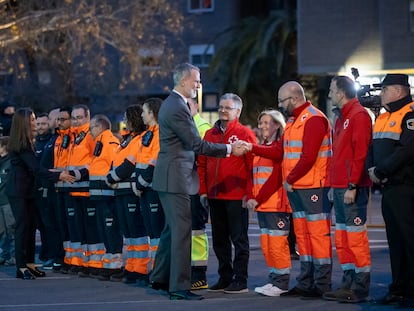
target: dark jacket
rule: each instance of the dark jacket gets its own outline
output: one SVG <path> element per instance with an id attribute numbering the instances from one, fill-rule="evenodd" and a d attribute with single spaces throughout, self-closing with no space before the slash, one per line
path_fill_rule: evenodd
<path id="1" fill-rule="evenodd" d="M 3 205 L 10 203 L 8 201 L 6 190 L 6 185 L 9 177 L 9 173 L 11 168 L 10 160 L 10 156 L 8 155 L 4 155 L 6 156 L 0 157 L 0 206 Z"/>
<path id="2" fill-rule="evenodd" d="M 8 183 L 6 187 L 8 197 L 32 198 L 34 197 L 35 189 L 35 177 L 43 178 L 57 183 L 59 179 L 60 172 L 51 172 L 47 169 L 40 166 L 39 159 L 37 159 L 33 150 L 28 149 L 18 153 L 12 152 L 10 154 L 11 169 Z"/>
<path id="3" fill-rule="evenodd" d="M 376 166 L 375 175 L 382 180 L 387 179 L 385 185 L 400 184 L 405 184 L 414 185 L 414 104 L 410 95 L 406 97 L 394 102 L 388 104 L 389 110 L 380 115 L 377 119 L 374 129 L 373 142 L 368 159 L 369 167 Z M 401 115 L 401 112 L 407 105 L 411 105 L 411 109 L 404 115 Z M 380 121 L 385 124 L 383 129 L 378 129 L 378 125 Z M 390 134 L 392 131 L 394 135 Z"/>

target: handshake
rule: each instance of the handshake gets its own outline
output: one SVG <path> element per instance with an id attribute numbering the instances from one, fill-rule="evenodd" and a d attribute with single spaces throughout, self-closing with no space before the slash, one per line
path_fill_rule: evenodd
<path id="1" fill-rule="evenodd" d="M 241 156 L 251 151 L 252 149 L 252 143 L 247 142 L 242 140 L 239 140 L 231 144 L 231 150 L 233 155 L 237 156 Z"/>

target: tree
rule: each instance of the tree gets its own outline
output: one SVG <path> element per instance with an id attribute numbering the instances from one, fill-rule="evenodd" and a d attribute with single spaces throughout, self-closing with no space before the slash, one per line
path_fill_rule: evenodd
<path id="1" fill-rule="evenodd" d="M 243 98 L 246 104 L 244 109 L 242 120 L 251 124 L 255 124 L 258 113 L 263 109 L 277 106 L 277 91 L 281 84 L 287 80 L 297 78 L 296 7 L 295 1 L 285 0 L 282 9 L 272 11 L 267 17 L 247 17 L 238 24 L 226 30 L 218 35 L 216 40 L 224 36 L 230 36 L 229 43 L 217 52 L 210 65 L 210 72 L 219 87 L 221 93 L 230 91 L 237 93 Z"/>
<path id="2" fill-rule="evenodd" d="M 163 76 L 168 73 L 174 58 L 169 40 L 176 37 L 182 30 L 183 15 L 174 7 L 175 3 L 167 0 L 79 0 L 0 0 L 0 72 L 12 73 L 16 80 L 23 81 L 31 78 L 31 83 L 37 84 L 37 67 L 45 65 L 53 69 L 54 78 L 59 79 L 64 86 L 59 92 L 68 98 L 77 96 L 75 90 L 78 85 L 90 91 L 107 90 L 117 91 L 132 88 L 142 87 L 147 77 Z"/>

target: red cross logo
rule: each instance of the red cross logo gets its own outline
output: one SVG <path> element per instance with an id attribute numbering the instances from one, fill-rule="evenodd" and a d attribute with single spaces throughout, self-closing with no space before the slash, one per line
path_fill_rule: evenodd
<path id="1" fill-rule="evenodd" d="M 237 136 L 235 135 L 233 135 L 229 137 L 228 142 L 231 144 L 237 142 L 239 140 Z"/>
<path id="2" fill-rule="evenodd" d="M 311 199 L 311 201 L 315 203 L 316 202 L 320 199 L 319 198 L 315 193 L 314 195 L 312 195 L 310 199 Z"/>
<path id="3" fill-rule="evenodd" d="M 354 217 L 354 224 L 359 225 L 363 222 L 362 221 L 360 217 L 356 217 L 355 219 Z"/>
<path id="4" fill-rule="evenodd" d="M 277 225 L 279 229 L 281 229 L 285 227 L 285 223 L 281 220 L 280 220 Z"/>

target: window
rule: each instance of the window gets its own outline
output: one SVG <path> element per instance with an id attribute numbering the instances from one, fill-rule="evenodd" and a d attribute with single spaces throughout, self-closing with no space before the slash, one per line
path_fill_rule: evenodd
<path id="1" fill-rule="evenodd" d="M 197 12 L 210 12 L 214 11 L 214 0 L 188 0 L 188 11 L 193 13 Z"/>
<path id="2" fill-rule="evenodd" d="M 214 46 L 212 45 L 193 45 L 191 46 L 190 47 L 190 63 L 191 63 L 196 66 L 201 67 L 208 67 L 209 64 L 214 54 Z"/>

